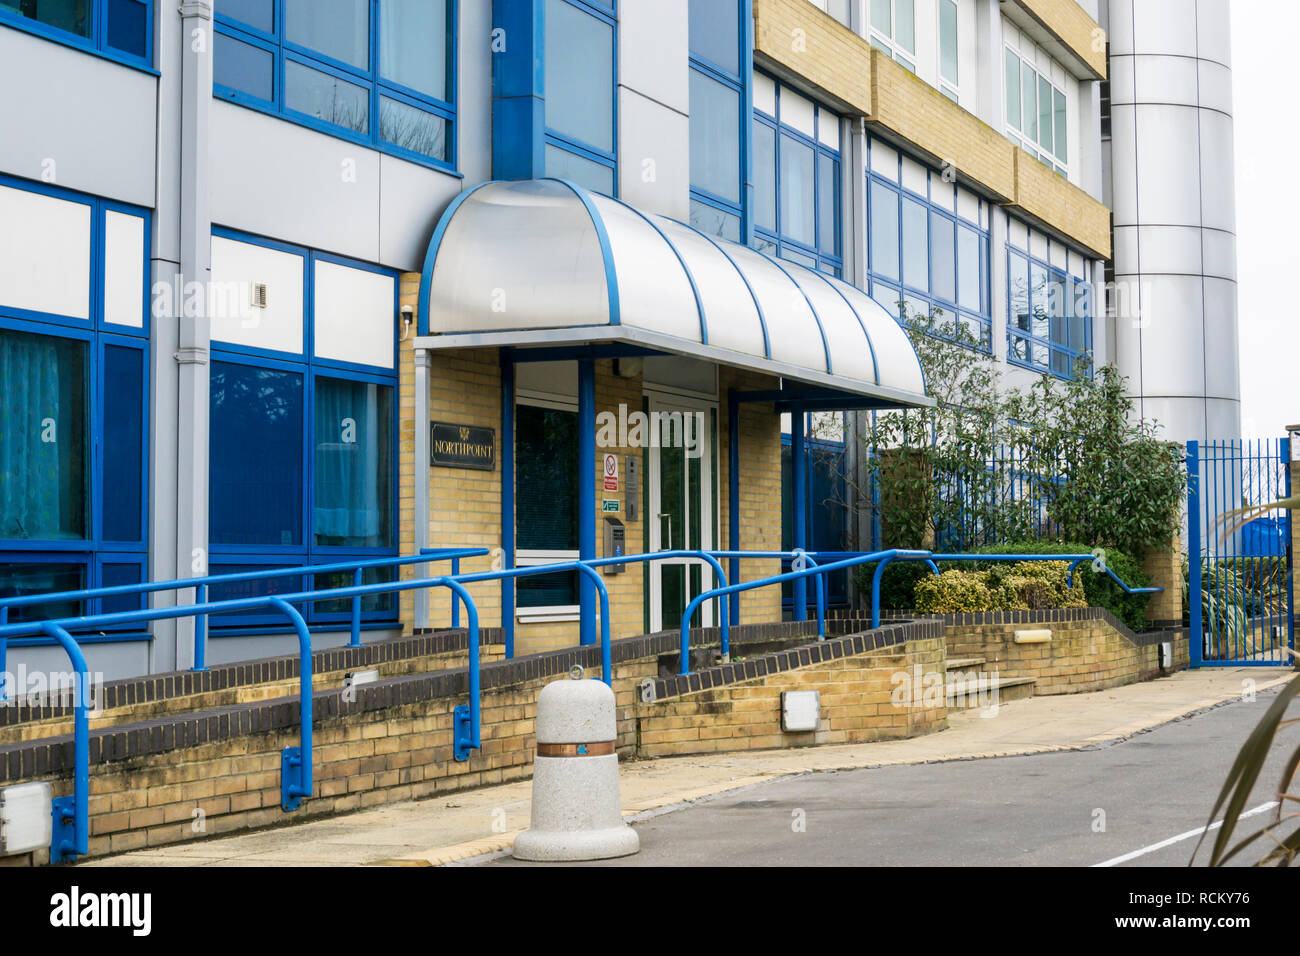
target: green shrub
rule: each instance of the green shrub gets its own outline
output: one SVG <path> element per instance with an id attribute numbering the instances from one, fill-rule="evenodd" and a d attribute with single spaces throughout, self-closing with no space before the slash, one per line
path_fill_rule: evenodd
<path id="1" fill-rule="evenodd" d="M 914 593 L 916 610 L 927 613 L 954 613 L 1005 610 L 1035 610 L 1087 606 L 1082 584 L 1077 578 L 1072 588 L 1067 585 L 1068 562 L 1043 561 L 998 565 L 977 569 L 943 571 L 940 575 L 924 578 L 917 582 Z"/>
<path id="2" fill-rule="evenodd" d="M 1129 595 L 1108 575 L 1094 568 L 1093 562 L 1082 562 L 1076 569 L 1074 581 L 1082 583 L 1087 606 L 1106 608 L 1135 632 L 1145 628 L 1145 611 L 1149 598 L 1147 594 Z M 1050 554 L 1089 554 L 1094 552 L 1093 547 L 1080 544 L 1035 541 L 1031 542 L 1011 542 L 998 545 L 972 549 L 970 553 Z M 1146 587 L 1150 580 L 1139 562 L 1126 552 L 1113 548 L 1106 548 L 1103 557 L 1106 566 L 1131 587 Z M 969 563 L 963 561 L 960 566 L 969 567 Z M 1044 564 L 1055 564 L 1055 562 L 1040 562 Z"/>

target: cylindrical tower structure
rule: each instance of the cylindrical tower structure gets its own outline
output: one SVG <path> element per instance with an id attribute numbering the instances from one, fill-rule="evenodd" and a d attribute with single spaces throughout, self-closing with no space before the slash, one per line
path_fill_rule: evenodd
<path id="1" fill-rule="evenodd" d="M 1110 331 L 1116 364 L 1128 378 L 1141 415 L 1164 424 L 1163 437 L 1172 440 L 1236 438 L 1241 434 L 1237 321 L 1233 131 L 1228 0 L 1108 0 L 1111 179 L 1109 200 L 1114 213 L 1113 325 Z"/>

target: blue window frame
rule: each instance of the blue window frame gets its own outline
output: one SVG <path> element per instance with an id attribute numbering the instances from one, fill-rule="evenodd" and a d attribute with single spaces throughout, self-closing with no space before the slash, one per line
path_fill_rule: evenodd
<path id="1" fill-rule="evenodd" d="M 748 0 L 689 0 L 690 128 L 690 217 L 692 225 L 708 234 L 743 242 L 747 232 L 745 189 L 748 169 L 750 52 L 748 38 L 750 7 Z"/>
<path id="2" fill-rule="evenodd" d="M 454 171 L 456 160 L 456 0 L 217 0 L 215 14 L 214 95 L 419 163 Z"/>
<path id="3" fill-rule="evenodd" d="M 153 0 L 61 0 L 57 2 L 33 2 L 29 0 L 0 0 L 0 23 L 127 64 L 148 69 L 152 68 L 153 40 Z"/>
<path id="4" fill-rule="evenodd" d="M 753 194 L 751 208 L 754 230 L 754 246 L 762 251 L 839 277 L 842 269 L 841 232 L 841 153 L 823 140 L 838 142 L 839 117 L 820 106 L 812 105 L 813 136 L 783 120 L 782 97 L 798 96 L 775 81 L 775 116 L 756 106 L 753 112 Z M 833 133 L 822 124 L 834 126 Z M 809 103 L 800 96 L 801 105 Z"/>
<path id="5" fill-rule="evenodd" d="M 868 267 L 871 297 L 902 318 L 943 312 L 945 324 L 954 319 L 962 325 L 979 351 L 992 352 L 990 273 L 989 205 L 936 172 L 923 168 L 889 149 L 877 151 L 872 141 L 872 164 L 867 176 Z M 882 167 L 877 155 L 889 156 Z"/>
<path id="6" fill-rule="evenodd" d="M 615 2 L 604 3 L 597 0 L 544 0 L 545 175 L 570 180 L 596 192 L 611 196 L 617 196 L 617 24 Z"/>
<path id="7" fill-rule="evenodd" d="M 0 287 L 0 597 L 143 581 L 145 575 L 147 530 L 149 383 L 149 211 L 0 176 L 0 186 L 86 207 L 89 294 L 86 315 L 65 315 L 11 306 Z M 138 315 L 125 315 L 106 292 L 106 275 L 130 283 L 131 261 L 108 256 L 108 215 L 139 220 Z M 35 619 L 102 609 L 100 601 L 76 606 L 38 606 L 14 612 L 14 619 Z M 126 286 L 117 286 L 112 297 L 119 303 Z M 106 609 L 121 609 L 121 601 Z"/>
<path id="8" fill-rule="evenodd" d="M 315 355 L 315 276 L 317 263 L 336 263 L 394 278 L 392 336 L 396 350 L 397 274 L 379 267 L 216 228 L 213 235 L 288 252 L 303 258 L 303 350 L 292 354 L 213 340 L 210 377 L 209 530 L 212 574 L 397 555 L 397 370 L 321 358 Z M 299 591 L 297 577 L 241 585 L 225 597 Z M 306 609 L 309 623 L 344 621 L 349 610 L 334 602 L 320 602 Z M 364 619 L 392 621 L 398 609 L 391 598 L 363 601 Z M 226 624 L 284 623 L 262 612 L 230 614 Z"/>
<path id="9" fill-rule="evenodd" d="M 1017 238 L 1007 243 L 1008 289 L 1008 362 L 1065 379 L 1073 379 L 1079 360 L 1087 362 L 1086 377 L 1092 376 L 1093 308 L 1092 265 L 1084 255 L 1016 220 L 1011 220 L 1008 233 Z"/>

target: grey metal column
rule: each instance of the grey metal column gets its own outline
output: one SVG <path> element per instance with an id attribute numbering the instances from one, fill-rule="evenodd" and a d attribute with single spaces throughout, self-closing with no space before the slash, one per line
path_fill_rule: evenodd
<path id="1" fill-rule="evenodd" d="M 187 285 L 197 282 L 206 294 L 211 278 L 211 225 L 208 176 L 210 110 L 212 99 L 212 5 L 204 0 L 185 0 L 179 8 L 182 22 L 180 196 L 180 239 L 181 273 Z M 177 405 L 177 514 L 176 557 L 178 578 L 208 574 L 208 476 L 210 323 L 205 295 L 204 307 L 193 317 L 178 309 L 178 341 L 175 356 L 179 369 Z M 193 664 L 193 620 L 177 623 L 176 664 L 181 669 Z"/>
<path id="2" fill-rule="evenodd" d="M 1109 0 L 1112 185 L 1117 313 L 1114 328 L 1117 365 L 1129 378 L 1143 414 L 1165 424 L 1164 437 L 1173 440 L 1233 438 L 1240 432 L 1229 0 Z"/>
<path id="3" fill-rule="evenodd" d="M 430 415 L 429 400 L 430 392 L 431 352 L 427 349 L 417 347 L 414 351 L 415 381 L 415 435 L 414 544 L 417 551 L 429 546 Z M 415 590 L 414 603 L 414 624 L 417 628 L 430 626 L 429 593 L 424 589 Z"/>

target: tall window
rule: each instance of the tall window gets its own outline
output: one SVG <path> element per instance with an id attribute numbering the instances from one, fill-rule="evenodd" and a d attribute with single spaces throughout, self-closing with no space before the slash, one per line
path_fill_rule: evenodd
<path id="1" fill-rule="evenodd" d="M 214 95 L 276 114 L 311 127 L 420 162 L 445 167 L 454 167 L 455 0 L 215 0 Z"/>
<path id="2" fill-rule="evenodd" d="M 148 67 L 152 65 L 153 8 L 150 0 L 25 0 L 0 0 L 0 24 L 12 26 L 131 64 Z"/>
<path id="3" fill-rule="evenodd" d="M 213 236 L 212 359 L 210 376 L 209 525 L 213 573 L 384 556 L 396 553 L 396 277 L 391 273 L 296 247 L 271 245 L 220 230 Z M 299 589 L 312 582 L 286 578 L 223 592 L 223 597 Z M 367 600 L 362 609 L 372 617 L 391 615 L 395 603 L 389 595 Z M 345 610 L 332 602 L 309 609 L 309 621 L 330 620 Z"/>
<path id="4" fill-rule="evenodd" d="M 872 44 L 887 52 L 898 62 L 912 72 L 916 71 L 916 33 L 915 0 L 870 0 L 870 37 Z"/>
<path id="5" fill-rule="evenodd" d="M 545 0 L 545 99 L 546 121 L 545 165 L 547 175 L 571 180 L 591 190 L 612 196 L 616 194 L 616 151 L 615 60 L 616 24 L 613 0 Z"/>
<path id="6" fill-rule="evenodd" d="M 955 102 L 959 100 L 959 80 L 958 9 L 956 0 L 938 0 L 939 46 L 939 89 L 947 96 Z"/>
<path id="7" fill-rule="evenodd" d="M 142 582 L 146 566 L 148 374 L 148 212 L 51 188 L 33 189 L 18 181 L 0 178 L 0 221 L 8 225 L 0 236 L 0 405 L 0 597 Z M 13 611 L 13 621 L 137 607 L 139 602 L 97 601 L 91 605 L 43 605 Z"/>
<path id="8" fill-rule="evenodd" d="M 1068 102 L 1065 70 L 1033 43 L 1004 23 L 1009 40 L 1004 50 L 1007 136 L 1031 154 L 1063 176 L 1068 174 Z"/>
<path id="9" fill-rule="evenodd" d="M 1092 284 L 1092 264 L 1081 254 L 1012 218 L 1009 222 L 1008 261 L 1008 361 L 1065 378 L 1073 378 L 1079 360 L 1091 362 L 1093 305 Z"/>
<path id="10" fill-rule="evenodd" d="M 579 558 L 578 523 L 578 415 L 576 409 L 561 401 L 534 402 L 531 398 L 516 405 L 515 467 L 518 490 L 516 518 L 517 566 L 523 567 Z M 517 605 L 522 619 L 545 619 L 576 618 L 579 612 L 579 579 L 576 571 L 517 578 Z"/>
<path id="11" fill-rule="evenodd" d="M 878 140 L 871 139 L 868 179 L 868 255 L 872 297 L 890 310 L 910 317 L 942 310 L 944 323 L 957 318 L 983 351 L 991 351 L 991 311 L 989 287 L 989 207 L 985 201 Z"/>
<path id="12" fill-rule="evenodd" d="M 839 276 L 842 264 L 840 216 L 840 118 L 763 74 L 754 74 L 753 161 L 753 197 L 754 245 L 761 251 Z"/>
<path id="13" fill-rule="evenodd" d="M 743 123 L 745 54 L 742 45 L 745 0 L 689 0 L 690 88 L 690 143 L 691 223 L 706 233 L 740 242 L 743 235 L 743 182 L 744 176 Z"/>

